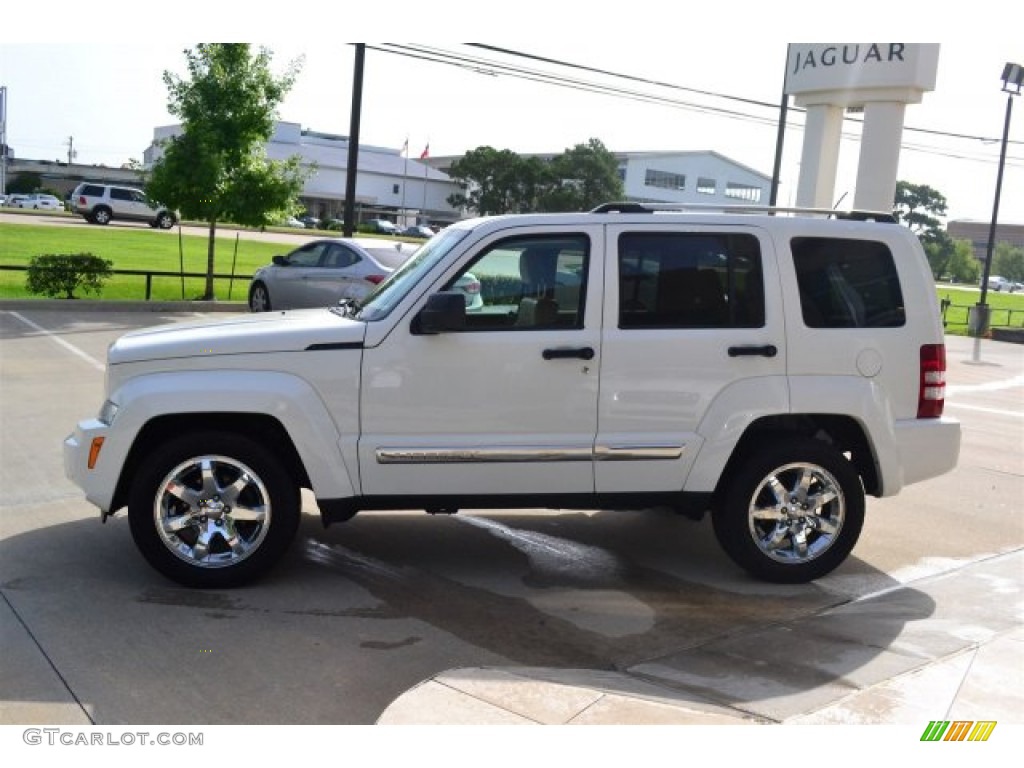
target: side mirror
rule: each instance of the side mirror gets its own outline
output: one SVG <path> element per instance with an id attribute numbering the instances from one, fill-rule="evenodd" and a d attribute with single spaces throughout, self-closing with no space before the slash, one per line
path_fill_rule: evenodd
<path id="1" fill-rule="evenodd" d="M 279 266 L 288 266 L 289 263 L 284 255 L 275 255 L 272 259 L 272 264 Z"/>
<path id="2" fill-rule="evenodd" d="M 426 304 L 414 318 L 412 329 L 413 333 L 419 335 L 431 335 L 464 330 L 466 323 L 465 297 L 459 292 L 442 292 L 431 295 L 428 299 Z"/>

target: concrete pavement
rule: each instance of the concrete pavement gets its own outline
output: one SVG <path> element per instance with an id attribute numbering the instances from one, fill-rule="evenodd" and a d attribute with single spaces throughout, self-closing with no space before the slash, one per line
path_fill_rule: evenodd
<path id="1" fill-rule="evenodd" d="M 932 720 L 994 721 L 1006 725 L 1024 723 L 1024 626 L 1021 621 L 1021 592 L 1024 552 L 1020 550 L 979 561 L 812 615 L 745 634 L 730 635 L 622 670 L 511 668 L 453 669 L 427 680 L 402 695 L 380 716 L 378 724 L 510 725 L 515 724 L 643 725 L 836 724 L 926 726 Z"/>

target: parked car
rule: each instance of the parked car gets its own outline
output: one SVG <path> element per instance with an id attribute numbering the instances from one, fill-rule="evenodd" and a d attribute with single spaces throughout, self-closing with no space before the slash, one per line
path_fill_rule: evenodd
<path id="1" fill-rule="evenodd" d="M 320 227 L 321 221 L 319 218 L 305 214 L 298 219 L 306 229 L 315 229 Z"/>
<path id="2" fill-rule="evenodd" d="M 398 229 L 397 225 L 390 221 L 385 219 L 369 219 L 362 225 L 361 229 L 367 232 L 374 233 L 393 235 L 398 233 Z"/>
<path id="3" fill-rule="evenodd" d="M 1014 292 L 1014 284 L 1009 280 L 1000 276 L 990 276 L 988 280 L 988 289 L 997 292 Z"/>
<path id="4" fill-rule="evenodd" d="M 414 225 L 405 228 L 400 234 L 407 237 L 422 238 L 428 239 L 436 233 L 429 227 L 424 225 Z"/>
<path id="5" fill-rule="evenodd" d="M 305 223 L 299 219 L 293 216 L 289 216 L 281 222 L 281 226 L 289 227 L 294 228 L 305 229 L 306 227 Z"/>
<path id="6" fill-rule="evenodd" d="M 35 193 L 23 197 L 18 203 L 18 207 L 23 209 L 44 210 L 55 210 L 64 211 L 64 204 L 55 196 L 47 194 Z"/>
<path id="7" fill-rule="evenodd" d="M 170 229 L 177 221 L 177 215 L 165 206 L 150 201 L 142 190 L 134 188 L 114 185 L 85 182 L 78 185 L 72 193 L 70 201 L 72 212 L 82 215 L 89 223 L 105 225 L 114 220 L 143 221 L 155 228 Z"/>
<path id="8" fill-rule="evenodd" d="M 9 207 L 20 207 L 20 202 L 28 197 L 28 194 L 14 193 L 9 195 L 6 204 Z"/>
<path id="9" fill-rule="evenodd" d="M 275 256 L 271 264 L 258 269 L 252 279 L 249 291 L 249 306 L 252 312 L 330 306 L 344 299 L 361 299 L 370 293 L 376 285 L 383 281 L 416 250 L 416 245 L 400 242 L 388 242 L 370 238 L 356 239 L 335 238 L 314 240 L 284 255 Z"/>

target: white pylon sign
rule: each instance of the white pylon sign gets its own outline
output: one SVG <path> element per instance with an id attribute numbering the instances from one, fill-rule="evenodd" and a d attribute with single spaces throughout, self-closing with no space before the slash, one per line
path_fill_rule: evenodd
<path id="1" fill-rule="evenodd" d="M 894 202 L 901 139 L 906 105 L 921 102 L 924 93 L 935 89 L 939 50 L 939 44 L 891 43 L 794 43 L 789 46 L 785 91 L 794 97 L 797 106 L 806 108 L 807 114 L 796 205 L 823 208 L 832 208 L 844 108 L 863 110 L 864 122 L 853 207 L 862 210 L 890 211 Z"/>

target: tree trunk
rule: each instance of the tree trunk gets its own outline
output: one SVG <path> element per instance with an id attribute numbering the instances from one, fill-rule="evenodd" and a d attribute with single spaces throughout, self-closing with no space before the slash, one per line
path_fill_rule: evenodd
<path id="1" fill-rule="evenodd" d="M 211 219 L 209 229 L 208 252 L 208 261 L 207 265 L 205 291 L 202 299 L 208 301 L 212 301 L 216 299 L 214 289 L 215 255 L 215 243 L 216 223 L 215 219 Z"/>

